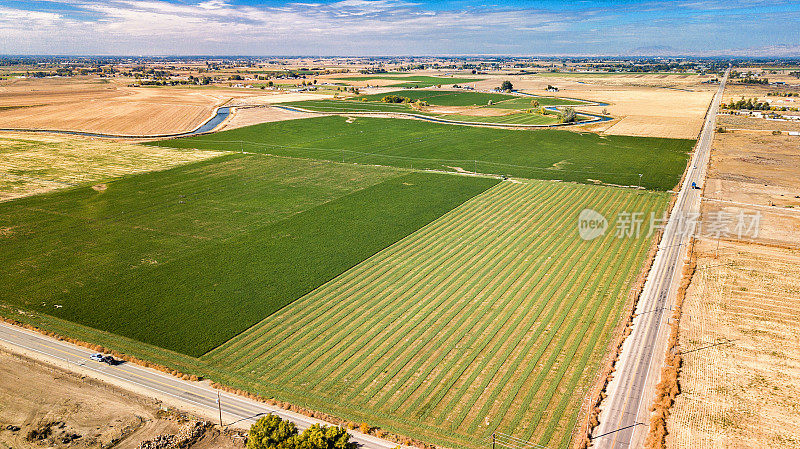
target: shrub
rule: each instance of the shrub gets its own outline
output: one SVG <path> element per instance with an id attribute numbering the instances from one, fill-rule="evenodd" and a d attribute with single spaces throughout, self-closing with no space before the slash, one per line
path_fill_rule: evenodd
<path id="1" fill-rule="evenodd" d="M 574 109 L 575 108 L 567 107 L 561 110 L 559 116 L 559 121 L 562 123 L 571 123 L 577 121 L 577 115 Z"/>
<path id="2" fill-rule="evenodd" d="M 350 441 L 350 435 L 344 428 L 336 426 L 322 426 L 317 423 L 299 434 L 296 427 L 293 423 L 286 421 L 275 415 L 270 414 L 261 418 L 251 426 L 248 436 L 247 449 L 357 449 L 357 444 Z"/>
<path id="3" fill-rule="evenodd" d="M 381 101 L 385 103 L 410 103 L 411 99 L 407 97 L 403 97 L 398 95 L 388 95 L 381 98 Z"/>

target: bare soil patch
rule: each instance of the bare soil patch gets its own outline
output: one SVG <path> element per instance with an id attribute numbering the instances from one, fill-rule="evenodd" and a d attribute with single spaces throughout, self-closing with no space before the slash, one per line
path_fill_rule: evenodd
<path id="1" fill-rule="evenodd" d="M 732 130 L 744 129 L 745 130 L 758 130 L 769 131 L 778 130 L 783 132 L 796 131 L 800 131 L 800 121 L 788 121 L 770 120 L 740 115 L 733 115 L 725 114 L 718 116 L 717 121 L 718 126 Z M 800 139 L 795 136 L 799 143 L 800 145 Z M 800 113 L 793 113 L 799 115 Z"/>
<path id="2" fill-rule="evenodd" d="M 122 390 L 100 382 L 0 350 L 0 447 L 19 448 L 113 447 L 123 449 L 137 449 L 142 442 L 186 433 L 186 428 L 194 428 L 198 420 L 188 415 L 166 409 L 157 401 Z M 196 443 L 183 446 L 201 449 L 209 447 L 222 448 L 237 448 L 230 435 L 221 435 L 216 429 L 201 433 Z"/>
<path id="3" fill-rule="evenodd" d="M 707 219 L 721 212 L 735 218 L 739 213 L 752 214 L 757 212 L 761 214 L 758 238 L 749 240 L 783 246 L 800 246 L 800 189 L 800 137 L 754 132 L 717 133 L 714 140 L 709 173 L 704 191 L 703 218 Z"/>

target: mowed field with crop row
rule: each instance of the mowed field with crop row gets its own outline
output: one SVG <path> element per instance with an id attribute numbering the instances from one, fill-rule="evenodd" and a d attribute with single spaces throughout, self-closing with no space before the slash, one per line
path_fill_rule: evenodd
<path id="1" fill-rule="evenodd" d="M 393 168 L 290 159 L 263 155 L 230 155 L 162 171 L 131 176 L 108 182 L 100 190 L 87 186 L 0 203 L 0 278 L 4 279 L 0 302 L 30 309 L 193 356 L 201 355 L 307 293 L 498 182 L 494 179 L 406 171 Z"/>
<path id="2" fill-rule="evenodd" d="M 244 150 L 250 152 L 420 169 L 464 170 L 534 179 L 550 179 L 591 183 L 596 182 L 625 185 L 637 185 L 641 181 L 641 186 L 656 190 L 669 190 L 676 186 L 685 168 L 694 140 L 600 135 L 559 130 L 512 130 L 457 126 L 412 120 L 327 116 L 323 117 L 268 123 L 194 137 L 157 141 L 150 144 L 178 148 L 192 148 L 212 150 Z"/>
<path id="3" fill-rule="evenodd" d="M 606 187 L 536 181 L 506 182 L 495 186 L 276 313 L 201 358 L 212 376 L 232 385 L 290 401 L 357 421 L 365 421 L 404 434 L 449 447 L 486 448 L 491 432 L 500 431 L 553 448 L 567 445 L 586 390 L 594 380 L 614 327 L 620 322 L 623 308 L 652 238 L 617 238 L 612 230 L 596 240 L 582 241 L 577 232 L 577 216 L 583 208 L 592 208 L 613 220 L 620 211 L 658 212 L 666 209 L 668 194 Z"/>

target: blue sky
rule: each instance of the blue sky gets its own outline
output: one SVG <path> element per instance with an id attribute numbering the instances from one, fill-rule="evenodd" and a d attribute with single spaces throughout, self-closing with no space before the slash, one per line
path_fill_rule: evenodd
<path id="1" fill-rule="evenodd" d="M 597 1 L 359 0 L 300 0 L 289 2 L 270 0 L 118 0 L 96 1 L 76 0 L 0 0 L 0 54 L 186 55 L 496 55 L 597 55 L 800 56 L 800 1 L 760 0 Z"/>

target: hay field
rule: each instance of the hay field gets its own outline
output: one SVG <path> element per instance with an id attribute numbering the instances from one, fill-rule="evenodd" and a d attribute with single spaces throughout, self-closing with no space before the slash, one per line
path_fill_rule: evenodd
<path id="1" fill-rule="evenodd" d="M 800 447 L 800 314 L 800 282 L 797 275 L 800 252 L 745 243 L 722 242 L 716 259 L 716 241 L 702 240 L 698 247 L 698 269 L 685 298 L 679 334 L 683 358 L 683 367 L 680 374 L 681 392 L 678 396 L 667 424 L 667 448 L 776 448 Z"/>
<path id="2" fill-rule="evenodd" d="M 613 231 L 593 241 L 583 241 L 577 234 L 576 217 L 583 208 L 592 208 L 612 218 L 620 211 L 661 211 L 667 206 L 668 194 L 572 184 L 528 181 L 499 184 L 271 316 L 202 358 L 230 383 L 357 421 L 366 421 L 403 434 L 450 447 L 486 448 L 486 438 L 495 430 L 551 447 L 564 447 L 569 440 L 583 396 L 596 377 L 596 367 L 606 351 L 610 332 L 618 323 L 631 286 L 652 239 L 643 235 L 635 239 L 616 238 Z"/>
<path id="3" fill-rule="evenodd" d="M 4 279 L 0 302 L 37 311 L 197 357 L 221 343 L 499 181 L 494 179 L 402 171 L 392 168 L 287 159 L 260 155 L 229 155 L 163 171 L 146 173 L 106 182 L 102 190 L 88 186 L 0 203 L 0 277 Z"/>
<path id="4" fill-rule="evenodd" d="M 10 109 L 0 109 L 0 128 L 69 130 L 129 135 L 148 135 L 183 132 L 192 130 L 210 118 L 216 107 L 234 98 L 253 95 L 246 92 L 220 89 L 160 88 L 131 88 L 114 81 L 87 78 L 83 79 L 14 79 L 0 83 L 0 108 L 5 107 Z"/>
<path id="5" fill-rule="evenodd" d="M 591 183 L 602 183 L 635 186 L 640 180 L 638 174 L 642 173 L 641 185 L 649 189 L 668 190 L 675 186 L 686 166 L 686 160 L 694 142 L 690 140 L 598 135 L 551 129 L 533 130 L 511 130 L 458 126 L 400 119 L 327 116 L 316 118 L 269 123 L 199 136 L 158 141 L 150 144 L 169 147 L 237 150 L 300 157 L 403 167 L 499 174 L 536 179 L 552 179 Z"/>
<path id="6" fill-rule="evenodd" d="M 61 189 L 92 182 L 98 182 L 125 175 L 155 170 L 160 170 L 221 155 L 219 151 L 184 149 L 177 150 L 123 143 L 107 140 L 25 133 L 0 133 L 0 201 L 37 194 L 56 189 Z"/>

